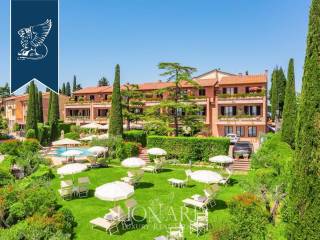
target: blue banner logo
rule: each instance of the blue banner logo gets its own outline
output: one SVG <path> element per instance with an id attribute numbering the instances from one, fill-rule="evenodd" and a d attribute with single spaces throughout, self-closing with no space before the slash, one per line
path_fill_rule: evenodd
<path id="1" fill-rule="evenodd" d="M 37 80 L 53 90 L 53 91 L 58 92 L 58 82 L 59 68 L 58 63 L 59 59 L 58 52 L 58 6 L 58 0 L 11 0 L 11 93 L 33 80 Z"/>

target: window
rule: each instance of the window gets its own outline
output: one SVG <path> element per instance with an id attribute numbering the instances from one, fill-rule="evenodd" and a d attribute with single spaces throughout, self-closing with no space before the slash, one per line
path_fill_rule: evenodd
<path id="1" fill-rule="evenodd" d="M 94 101 L 95 97 L 94 95 L 90 95 L 90 100 L 93 101 Z"/>
<path id="2" fill-rule="evenodd" d="M 237 114 L 237 110 L 236 106 L 222 106 L 221 109 L 221 115 L 226 116 L 235 116 Z"/>
<path id="3" fill-rule="evenodd" d="M 204 107 L 201 107 L 198 113 L 198 115 L 202 116 L 206 116 L 206 106 L 202 106 Z"/>
<path id="4" fill-rule="evenodd" d="M 236 87 L 226 87 L 228 88 L 223 88 L 223 94 L 230 94 L 231 95 L 239 93 L 238 92 L 238 88 Z"/>
<path id="5" fill-rule="evenodd" d="M 231 126 L 224 126 L 224 131 L 225 137 L 228 133 L 229 134 L 233 133 L 233 127 Z"/>
<path id="6" fill-rule="evenodd" d="M 178 108 L 176 109 L 177 113 L 177 116 L 184 116 L 185 114 L 184 110 L 182 108 Z"/>
<path id="7" fill-rule="evenodd" d="M 245 133 L 244 128 L 243 126 L 237 126 L 236 129 L 236 133 L 238 137 L 244 137 Z"/>
<path id="8" fill-rule="evenodd" d="M 206 96 L 206 90 L 204 89 L 199 89 L 199 96 Z"/>
<path id="9" fill-rule="evenodd" d="M 106 93 L 104 96 L 104 100 L 108 100 L 108 95 Z"/>
<path id="10" fill-rule="evenodd" d="M 251 126 L 249 127 L 248 128 L 248 137 L 256 137 L 257 135 L 257 127 L 255 126 Z"/>
<path id="11" fill-rule="evenodd" d="M 245 106 L 244 109 L 244 111 L 246 115 L 255 116 L 259 116 L 261 113 L 261 107 L 259 106 Z"/>

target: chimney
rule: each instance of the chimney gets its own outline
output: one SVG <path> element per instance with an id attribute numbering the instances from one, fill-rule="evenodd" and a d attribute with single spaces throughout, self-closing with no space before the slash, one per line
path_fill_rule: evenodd
<path id="1" fill-rule="evenodd" d="M 265 70 L 265 75 L 268 75 L 268 69 Z"/>

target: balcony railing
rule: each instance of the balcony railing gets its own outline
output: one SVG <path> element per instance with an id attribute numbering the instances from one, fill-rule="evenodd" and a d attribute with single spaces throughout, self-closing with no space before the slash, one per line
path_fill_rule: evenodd
<path id="1" fill-rule="evenodd" d="M 86 120 L 90 120 L 90 116 L 66 116 L 66 120 L 72 121 L 83 120 L 81 121 Z"/>
<path id="2" fill-rule="evenodd" d="M 230 121 L 236 121 L 234 120 L 244 121 L 249 120 L 247 121 L 258 120 L 258 121 L 262 120 L 263 116 L 261 115 L 239 115 L 229 116 L 219 115 L 218 118 L 219 120 Z"/>
<path id="3" fill-rule="evenodd" d="M 219 99 L 232 99 L 232 98 L 236 99 L 251 98 L 264 97 L 266 95 L 265 92 L 266 91 L 260 91 L 262 92 L 246 93 L 229 94 L 219 94 L 217 95 Z"/>

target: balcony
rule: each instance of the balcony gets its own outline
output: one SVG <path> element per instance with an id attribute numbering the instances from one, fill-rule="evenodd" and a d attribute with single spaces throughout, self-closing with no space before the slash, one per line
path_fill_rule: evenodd
<path id="1" fill-rule="evenodd" d="M 75 122 L 79 121 L 81 122 L 90 121 L 90 116 L 66 116 L 65 120 L 69 122 Z"/>
<path id="2" fill-rule="evenodd" d="M 219 124 L 226 125 L 231 123 L 235 123 L 238 125 L 244 124 L 246 125 L 250 124 L 255 125 L 265 125 L 266 123 L 266 119 L 261 115 L 244 115 L 226 116 L 220 115 L 219 114 L 217 123 Z"/>
<path id="3" fill-rule="evenodd" d="M 248 99 L 255 98 L 261 98 L 265 96 L 265 90 L 260 91 L 262 92 L 256 92 L 244 93 L 228 94 L 219 94 L 217 95 L 219 100 L 228 99 L 245 99 L 250 98 Z"/>

